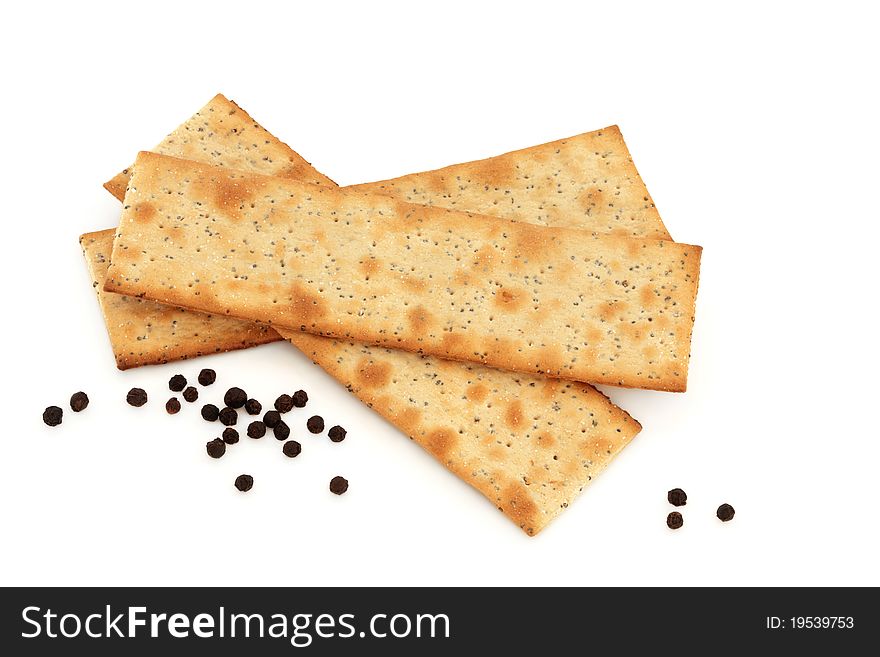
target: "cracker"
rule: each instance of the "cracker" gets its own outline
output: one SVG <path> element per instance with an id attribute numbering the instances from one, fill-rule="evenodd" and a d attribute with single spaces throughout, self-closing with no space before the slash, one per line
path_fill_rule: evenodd
<path id="1" fill-rule="evenodd" d="M 441 169 L 406 175 L 394 179 L 351 186 L 355 190 L 387 193 L 408 202 L 454 209 L 543 225 L 580 228 L 599 233 L 671 240 L 670 236 L 634 164 L 617 125 L 478 161 L 452 165 Z"/>
<path id="2" fill-rule="evenodd" d="M 701 247 L 661 240 L 590 234 L 578 229 L 542 226 L 402 202 L 388 196 L 315 185 L 143 152 L 138 157 L 125 199 L 105 289 L 222 315 L 256 320 L 286 328 L 565 379 L 669 391 L 685 391 Z"/>
<path id="3" fill-rule="evenodd" d="M 335 184 L 331 180 L 319 172 L 297 153 L 266 130 L 250 117 L 244 110 L 221 94 L 217 94 L 213 99 L 159 143 L 153 150 L 157 152 L 200 161 L 207 161 L 232 168 L 285 177 L 321 184 Z M 130 166 L 105 183 L 104 187 L 119 200 L 123 199 L 131 173 Z"/>
<path id="4" fill-rule="evenodd" d="M 529 535 L 535 535 L 565 508 L 641 429 L 640 425 L 593 387 L 580 383 L 502 371 L 471 363 L 458 363 L 404 352 L 280 329 L 281 334 L 380 414 L 414 440 L 456 475 L 476 488 Z"/>
<path id="5" fill-rule="evenodd" d="M 104 292 L 103 287 L 109 265 L 115 230 L 111 229 L 82 235 L 80 241 L 108 332 L 118 368 L 122 370 L 146 364 L 153 364 L 184 359 L 201 355 L 249 347 L 277 340 L 279 336 L 267 326 L 223 316 L 217 316 L 174 308 L 143 299 Z"/>

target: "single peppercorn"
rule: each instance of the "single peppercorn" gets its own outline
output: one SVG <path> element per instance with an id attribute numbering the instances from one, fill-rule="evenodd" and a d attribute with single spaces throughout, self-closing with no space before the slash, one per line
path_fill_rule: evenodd
<path id="1" fill-rule="evenodd" d="M 221 438 L 216 438 L 206 443 L 206 450 L 209 456 L 216 459 L 222 457 L 226 451 L 226 444 Z"/>
<path id="2" fill-rule="evenodd" d="M 290 428 L 284 421 L 280 421 L 273 429 L 274 436 L 277 440 L 282 441 L 287 440 L 290 435 Z"/>
<path id="3" fill-rule="evenodd" d="M 49 406 L 43 411 L 42 418 L 44 423 L 51 427 L 61 424 L 63 416 L 63 409 L 57 406 Z"/>
<path id="4" fill-rule="evenodd" d="M 169 381 L 169 389 L 174 392 L 181 392 L 185 388 L 187 384 L 187 380 L 184 376 L 180 374 L 175 374 Z"/>
<path id="5" fill-rule="evenodd" d="M 237 477 L 234 484 L 237 489 L 242 492 L 246 492 L 250 490 L 253 486 L 254 481 L 252 475 L 242 474 Z"/>
<path id="6" fill-rule="evenodd" d="M 337 495 L 340 495 L 344 493 L 348 490 L 349 484 L 348 480 L 340 476 L 335 476 L 330 482 L 329 488 L 331 492 Z"/>
<path id="7" fill-rule="evenodd" d="M 724 522 L 730 521 L 734 517 L 735 513 L 735 509 L 729 504 L 726 503 L 719 506 L 717 510 L 716 514 L 719 519 Z"/>
<path id="8" fill-rule="evenodd" d="M 219 411 L 219 418 L 221 423 L 227 426 L 231 426 L 237 424 L 238 414 L 236 410 L 229 407 L 225 407 Z"/>
<path id="9" fill-rule="evenodd" d="M 195 402 L 198 398 L 199 394 L 197 389 L 193 386 L 189 386 L 183 391 L 182 395 L 185 400 L 190 403 Z"/>
<path id="10" fill-rule="evenodd" d="M 290 440 L 285 442 L 282 449 L 284 454 L 288 457 L 293 458 L 297 456 L 301 453 L 301 444 L 294 440 Z"/>
<path id="11" fill-rule="evenodd" d="M 226 427 L 222 433 L 222 438 L 225 443 L 229 445 L 236 444 L 239 440 L 239 434 L 237 430 L 230 427 Z"/>
<path id="12" fill-rule="evenodd" d="M 324 421 L 322 417 L 317 415 L 309 418 L 307 422 L 307 427 L 310 432 L 314 434 L 320 434 L 324 429 Z"/>
<path id="13" fill-rule="evenodd" d="M 257 400 L 252 398 L 247 400 L 244 406 L 246 412 L 250 415 L 257 415 L 261 413 L 262 409 L 262 404 Z"/>
<path id="14" fill-rule="evenodd" d="M 263 421 L 267 427 L 272 428 L 276 427 L 281 421 L 281 416 L 279 412 L 272 410 L 274 411 L 269 411 L 263 416 Z"/>
<path id="15" fill-rule="evenodd" d="M 127 394 L 126 399 L 127 403 L 135 407 L 141 407 L 147 403 L 147 393 L 143 389 L 137 388 L 132 388 Z"/>
<path id="16" fill-rule="evenodd" d="M 166 402 L 165 407 L 167 413 L 171 415 L 177 414 L 181 409 L 181 405 L 179 401 L 176 397 L 172 397 Z"/>
<path id="17" fill-rule="evenodd" d="M 683 518 L 681 513 L 677 512 L 670 512 L 667 517 L 667 526 L 671 529 L 676 530 L 683 526 Z"/>
<path id="18" fill-rule="evenodd" d="M 240 388 L 236 387 L 229 388 L 224 396 L 224 402 L 228 407 L 236 409 L 243 407 L 248 398 L 246 392 Z"/>
<path id="19" fill-rule="evenodd" d="M 687 499 L 686 492 L 679 488 L 676 488 L 669 491 L 667 495 L 668 502 L 674 506 L 678 507 L 686 505 Z"/>
<path id="20" fill-rule="evenodd" d="M 293 394 L 292 398 L 293 402 L 293 406 L 297 408 L 301 408 L 305 407 L 308 401 L 308 396 L 306 392 L 302 390 L 298 390 Z"/>
<path id="21" fill-rule="evenodd" d="M 347 432 L 343 427 L 337 425 L 330 428 L 328 432 L 328 436 L 332 442 L 336 443 L 341 442 L 346 438 Z"/>
<path id="22" fill-rule="evenodd" d="M 293 406 L 293 400 L 291 396 L 286 394 L 282 394 L 275 400 L 274 404 L 274 408 L 280 413 L 286 413 L 292 410 Z"/>
<path id="23" fill-rule="evenodd" d="M 70 407 L 75 412 L 80 412 L 89 406 L 89 399 L 85 392 L 80 391 L 73 394 L 70 399 Z"/>
<path id="24" fill-rule="evenodd" d="M 250 438 L 257 439 L 264 437 L 266 433 L 266 426 L 263 422 L 259 421 L 254 421 L 249 424 L 247 430 L 247 434 Z"/>
<path id="25" fill-rule="evenodd" d="M 200 385 L 205 386 L 211 385 L 215 382 L 216 378 L 216 372 L 212 369 L 202 369 L 198 376 L 198 381 Z"/>
<path id="26" fill-rule="evenodd" d="M 213 404 L 207 404 L 202 407 L 201 411 L 201 415 L 204 420 L 211 422 L 213 422 L 217 420 L 219 416 L 219 410 L 217 406 Z"/>

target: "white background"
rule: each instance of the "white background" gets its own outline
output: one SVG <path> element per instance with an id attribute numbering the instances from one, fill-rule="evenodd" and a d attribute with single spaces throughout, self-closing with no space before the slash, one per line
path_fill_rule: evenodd
<path id="1" fill-rule="evenodd" d="M 880 194 L 877 21 L 861 3 L 736 3 L 724 11 L 709 3 L 436 3 L 275 4 L 249 2 L 19 3 L 4 10 L 2 53 L 3 384 L 0 517 L 0 584 L 408 585 L 880 584 L 877 558 L 880 464 L 877 323 Z M 642 422 L 645 430 L 572 506 L 537 538 L 531 538 L 287 344 L 122 373 L 116 369 L 77 242 L 80 232 L 115 226 L 119 207 L 100 184 L 221 91 L 340 184 L 368 181 L 492 155 L 617 123 L 673 237 L 705 247 L 688 393 L 610 390 L 610 396 Z M 349 439 L 338 445 L 304 432 L 305 411 L 290 419 L 304 454 L 288 461 L 273 438 L 239 443 L 217 462 L 206 457 L 204 445 L 218 430 L 197 417 L 200 403 L 218 400 L 229 385 L 239 385 L 264 402 L 301 387 L 311 394 L 310 410 L 349 428 Z M 217 384 L 175 418 L 164 413 L 168 377 L 180 371 L 192 380 L 205 365 L 218 370 Z M 41 423 L 41 411 L 81 388 L 91 395 L 91 407 L 52 430 Z M 667 531 L 665 491 L 679 485 L 689 493 L 683 530 Z M 124 405 L 125 393 L 132 385 L 147 388 L 152 401 L 140 410 Z M 348 495 L 329 495 L 326 482 L 338 473 L 351 480 Z M 255 488 L 245 496 L 231 482 L 242 471 L 255 475 Z M 722 501 L 736 506 L 736 520 L 723 525 L 713 515 Z"/>

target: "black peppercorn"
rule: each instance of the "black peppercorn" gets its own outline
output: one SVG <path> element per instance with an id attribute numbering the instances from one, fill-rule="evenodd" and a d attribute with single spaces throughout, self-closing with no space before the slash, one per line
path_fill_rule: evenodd
<path id="1" fill-rule="evenodd" d="M 227 426 L 231 426 L 237 424 L 238 415 L 237 411 L 229 407 L 225 407 L 219 411 L 219 418 L 221 423 Z"/>
<path id="2" fill-rule="evenodd" d="M 202 407 L 201 412 L 202 417 L 207 421 L 212 422 L 216 421 L 219 416 L 219 410 L 216 405 L 211 404 L 207 404 Z"/>
<path id="3" fill-rule="evenodd" d="M 281 416 L 279 412 L 272 410 L 274 411 L 269 411 L 264 415 L 263 420 L 267 427 L 272 428 L 278 425 L 281 421 Z"/>
<path id="4" fill-rule="evenodd" d="M 314 434 L 320 434 L 324 429 L 324 419 L 320 416 L 313 416 L 308 419 L 307 423 L 307 427 L 310 432 Z"/>
<path id="5" fill-rule="evenodd" d="M 89 399 L 85 392 L 80 391 L 73 394 L 70 399 L 70 407 L 75 412 L 79 412 L 85 409 L 89 404 Z"/>
<path id="6" fill-rule="evenodd" d="M 222 438 L 225 443 L 230 445 L 235 444 L 239 441 L 239 434 L 237 430 L 228 426 L 222 433 Z"/>
<path id="7" fill-rule="evenodd" d="M 286 394 L 282 394 L 275 400 L 274 404 L 274 408 L 280 413 L 286 413 L 293 409 L 293 400 L 291 396 Z"/>
<path id="8" fill-rule="evenodd" d="M 677 512 L 670 512 L 667 517 L 667 526 L 671 529 L 676 530 L 683 526 L 683 518 L 681 513 Z"/>
<path id="9" fill-rule="evenodd" d="M 308 400 L 308 396 L 306 392 L 302 390 L 298 390 L 293 394 L 292 398 L 293 402 L 293 406 L 297 408 L 302 408 L 306 406 Z"/>
<path id="10" fill-rule="evenodd" d="M 205 386 L 211 385 L 215 382 L 216 378 L 216 372 L 212 369 L 202 369 L 198 376 L 198 381 L 200 385 Z"/>
<path id="11" fill-rule="evenodd" d="M 246 492 L 250 490 L 253 486 L 254 481 L 252 475 L 242 474 L 237 477 L 234 484 L 237 489 L 242 492 Z"/>
<path id="12" fill-rule="evenodd" d="M 734 508 L 729 504 L 726 503 L 719 506 L 717 510 L 716 514 L 719 519 L 724 522 L 730 521 L 734 517 L 735 513 Z"/>
<path id="13" fill-rule="evenodd" d="M 57 406 L 49 406 L 44 411 L 42 417 L 44 423 L 51 427 L 61 424 L 63 416 L 63 410 Z"/>
<path id="14" fill-rule="evenodd" d="M 301 453 L 301 444 L 294 440 L 291 440 L 284 443 L 283 448 L 283 453 L 288 457 L 293 458 L 297 456 Z"/>
<path id="15" fill-rule="evenodd" d="M 169 381 L 169 389 L 174 392 L 178 392 L 183 391 L 187 384 L 187 380 L 182 374 L 175 374 Z"/>
<path id="16" fill-rule="evenodd" d="M 132 388 L 127 394 L 126 400 L 129 405 L 136 407 L 141 407 L 147 403 L 147 393 L 143 389 L 137 388 Z"/>
<path id="17" fill-rule="evenodd" d="M 328 436 L 332 442 L 336 443 L 341 442 L 346 438 L 347 432 L 343 427 L 337 425 L 330 428 L 328 432 Z"/>
<path id="18" fill-rule="evenodd" d="M 348 490 L 349 483 L 348 480 L 340 476 L 335 476 L 330 482 L 329 488 L 331 492 L 337 495 L 340 495 L 344 493 Z"/>
<path id="19" fill-rule="evenodd" d="M 181 409 L 181 405 L 179 401 L 176 397 L 172 397 L 166 402 L 165 407 L 167 413 L 171 415 L 177 414 Z"/>
<path id="20" fill-rule="evenodd" d="M 254 421 L 249 424 L 247 430 L 247 434 L 250 438 L 257 439 L 262 438 L 266 433 L 266 426 L 263 422 L 259 421 Z"/>
<path id="21" fill-rule="evenodd" d="M 198 391 L 195 387 L 189 386 L 183 391 L 182 395 L 184 399 L 188 402 L 193 402 L 197 400 L 199 395 Z"/>
<path id="22" fill-rule="evenodd" d="M 216 459 L 222 457 L 226 451 L 226 444 L 221 438 L 216 438 L 206 443 L 206 449 L 209 456 Z"/>
<path id="23" fill-rule="evenodd" d="M 273 432 L 276 439 L 280 441 L 286 440 L 290 435 L 290 429 L 288 425 L 283 421 L 279 421 L 279 423 L 273 428 Z"/>
<path id="24" fill-rule="evenodd" d="M 685 505 L 687 501 L 687 497 L 686 492 L 679 488 L 676 488 L 669 491 L 667 495 L 668 502 L 674 506 L 679 507 Z"/>
<path id="25" fill-rule="evenodd" d="M 236 409 L 243 407 L 248 398 L 246 392 L 240 388 L 236 387 L 232 387 L 225 393 L 224 402 L 228 407 Z"/>
<path id="26" fill-rule="evenodd" d="M 261 403 L 257 400 L 252 398 L 247 400 L 244 406 L 246 412 L 250 415 L 257 415 L 261 413 L 262 409 Z"/>

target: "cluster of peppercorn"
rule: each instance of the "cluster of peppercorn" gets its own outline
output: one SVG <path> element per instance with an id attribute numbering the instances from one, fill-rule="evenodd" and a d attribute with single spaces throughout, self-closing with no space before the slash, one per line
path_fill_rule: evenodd
<path id="1" fill-rule="evenodd" d="M 667 498 L 669 503 L 676 507 L 680 507 L 686 505 L 687 501 L 687 495 L 681 488 L 676 488 L 668 491 Z M 716 516 L 723 522 L 727 522 L 734 517 L 735 511 L 733 507 L 726 503 L 719 506 L 716 512 Z M 674 511 L 667 515 L 667 526 L 671 529 L 676 530 L 682 527 L 684 523 L 682 513 Z"/>
<path id="2" fill-rule="evenodd" d="M 251 416 L 259 416 L 264 406 L 257 400 L 249 397 L 242 388 L 232 387 L 226 391 L 222 410 L 213 404 L 205 404 L 201 410 L 201 417 L 208 422 L 220 421 L 225 427 L 221 436 L 206 443 L 207 454 L 213 458 L 222 458 L 226 452 L 227 446 L 239 443 L 239 432 L 233 427 L 238 424 L 239 408 Z M 281 416 L 296 408 L 304 408 L 309 400 L 306 391 L 298 390 L 293 395 L 283 394 L 274 401 L 274 410 L 267 411 L 260 420 L 251 421 L 246 428 L 247 436 L 253 439 L 262 439 L 270 428 L 276 440 L 283 441 L 282 453 L 291 459 L 301 454 L 302 446 L 298 441 L 290 439 L 291 429 Z M 199 397 L 199 389 L 188 385 L 184 375 L 176 374 L 169 381 L 169 390 L 180 394 L 187 403 L 195 402 Z M 147 392 L 140 388 L 132 388 L 126 395 L 127 403 L 135 407 L 143 407 L 148 401 Z M 43 413 L 43 421 L 51 427 L 61 424 L 63 411 L 59 406 L 48 406 Z M 77 392 L 71 397 L 70 404 L 72 411 L 79 412 L 86 408 L 90 401 L 84 392 Z M 329 488 L 332 493 L 340 495 L 348 490 L 348 481 L 339 475 L 330 480 Z M 322 434 L 325 427 L 324 419 L 316 414 L 307 420 L 306 427 L 313 434 Z M 253 488 L 254 478 L 247 473 L 236 477 L 234 484 L 239 491 L 246 492 Z M 198 383 L 203 386 L 211 386 L 216 380 L 216 372 L 211 369 L 202 369 L 198 376 Z M 327 432 L 330 440 L 336 443 L 344 441 L 347 433 L 343 427 L 335 425 Z M 173 415 L 181 411 L 181 404 L 177 397 L 170 397 L 165 404 L 166 413 Z"/>

